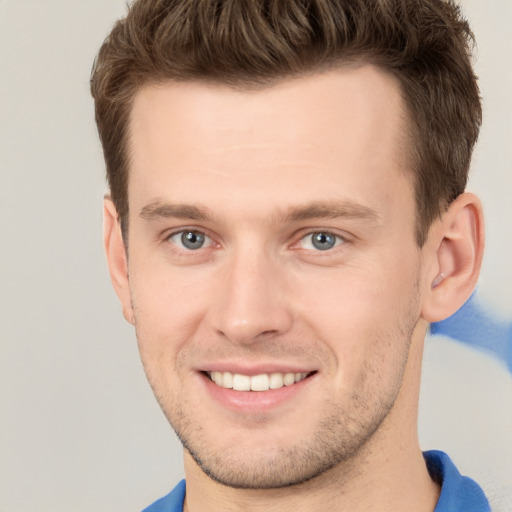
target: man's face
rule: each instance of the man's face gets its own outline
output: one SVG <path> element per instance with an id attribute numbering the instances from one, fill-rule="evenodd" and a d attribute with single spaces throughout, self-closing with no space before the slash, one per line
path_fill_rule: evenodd
<path id="1" fill-rule="evenodd" d="M 256 91 L 240 91 L 221 86 L 190 83 L 145 87 L 135 98 L 131 122 L 129 197 L 129 285 L 135 325 L 144 368 L 160 405 L 193 458 L 212 477 L 228 485 L 246 487 L 274 487 L 301 482 L 355 456 L 392 411 L 401 387 L 412 340 L 419 339 L 421 251 L 415 246 L 413 186 L 403 149 L 404 111 L 398 87 L 392 78 L 372 67 L 336 71 L 290 81 Z"/>

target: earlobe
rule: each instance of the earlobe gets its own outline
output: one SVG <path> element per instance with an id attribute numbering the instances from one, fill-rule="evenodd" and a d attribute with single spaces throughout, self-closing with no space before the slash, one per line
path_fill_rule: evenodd
<path id="1" fill-rule="evenodd" d="M 464 193 L 451 203 L 449 208 L 432 228 L 426 246 L 427 256 L 430 260 L 429 271 L 426 277 L 426 293 L 422 313 L 424 318 L 430 322 L 440 321 L 450 316 L 458 310 L 470 296 L 476 285 L 480 271 L 484 246 L 484 229 L 482 207 L 480 201 L 474 194 Z"/>
<path id="2" fill-rule="evenodd" d="M 104 228 L 103 233 L 105 250 L 112 283 L 115 291 L 121 303 L 125 319 L 132 324 L 134 323 L 134 317 L 131 302 L 129 284 L 128 266 L 126 250 L 117 211 L 110 197 L 105 195 L 103 208 L 104 216 Z"/>

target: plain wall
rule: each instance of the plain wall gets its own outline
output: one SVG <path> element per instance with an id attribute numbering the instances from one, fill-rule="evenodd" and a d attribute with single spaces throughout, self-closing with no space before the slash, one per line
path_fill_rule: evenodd
<path id="1" fill-rule="evenodd" d="M 132 329 L 122 319 L 120 307 L 111 288 L 102 248 L 102 197 L 105 190 L 103 161 L 94 123 L 88 83 L 93 57 L 116 18 L 125 12 L 125 0 L 0 0 L 0 512 L 136 512 L 168 491 L 182 476 L 182 450 L 154 399 L 143 374 Z M 420 416 L 420 431 L 423 447 L 447 450 L 462 471 L 480 481 L 496 504 L 496 510 L 512 510 L 512 378 L 507 359 L 465 343 L 438 336 L 427 342 Z M 481 282 L 476 296 L 479 306 L 501 325 L 512 325 L 512 31 L 512 2 L 508 0 L 466 0 L 463 6 L 473 26 L 478 41 L 477 65 L 484 102 L 485 120 L 475 158 L 470 188 L 482 197 L 487 218 L 488 248 Z"/>

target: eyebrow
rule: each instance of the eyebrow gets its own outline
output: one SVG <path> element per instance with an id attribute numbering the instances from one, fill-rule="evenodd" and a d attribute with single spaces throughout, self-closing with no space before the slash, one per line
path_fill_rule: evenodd
<path id="1" fill-rule="evenodd" d="M 303 206 L 294 207 L 282 214 L 278 214 L 278 220 L 286 222 L 297 222 L 325 218 L 335 219 L 336 218 L 344 218 L 377 221 L 380 216 L 376 211 L 366 206 L 350 201 L 330 201 L 328 202 L 315 202 L 307 204 Z"/>
<path id="2" fill-rule="evenodd" d="M 374 221 L 378 221 L 380 216 L 376 211 L 366 206 L 350 201 L 329 201 L 327 202 L 314 202 L 303 205 L 296 206 L 284 211 L 279 211 L 273 217 L 274 223 L 287 223 L 298 222 L 317 219 L 327 219 L 344 218 Z M 156 200 L 149 203 L 141 209 L 139 216 L 147 221 L 173 218 L 177 218 L 202 221 L 211 221 L 214 216 L 205 208 L 194 205 L 166 203 L 160 200 Z"/>
<path id="3" fill-rule="evenodd" d="M 209 220 L 213 217 L 204 209 L 194 205 L 162 203 L 159 199 L 148 204 L 141 209 L 139 216 L 146 220 L 154 220 L 172 218 L 178 218 L 204 221 Z"/>

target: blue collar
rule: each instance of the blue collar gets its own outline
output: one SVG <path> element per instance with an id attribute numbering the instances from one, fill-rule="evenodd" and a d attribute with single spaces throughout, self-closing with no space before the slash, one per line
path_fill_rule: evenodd
<path id="1" fill-rule="evenodd" d="M 441 486 L 441 493 L 434 512 L 490 512 L 490 507 L 487 499 L 484 493 L 477 483 L 468 477 L 461 475 L 447 454 L 442 451 L 432 451 L 424 452 L 424 456 L 428 470 L 432 479 Z"/>

